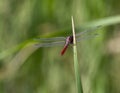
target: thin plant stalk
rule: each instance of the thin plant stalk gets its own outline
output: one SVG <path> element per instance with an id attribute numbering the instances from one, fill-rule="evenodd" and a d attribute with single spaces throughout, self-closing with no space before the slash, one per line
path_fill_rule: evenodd
<path id="1" fill-rule="evenodd" d="M 73 38 L 73 46 L 74 60 L 74 65 L 75 75 L 76 83 L 77 93 L 83 93 L 83 91 L 81 81 L 80 74 L 78 61 L 77 54 L 76 40 L 75 35 L 75 29 L 74 24 L 73 15 L 71 18 L 72 22 L 72 26 Z"/>

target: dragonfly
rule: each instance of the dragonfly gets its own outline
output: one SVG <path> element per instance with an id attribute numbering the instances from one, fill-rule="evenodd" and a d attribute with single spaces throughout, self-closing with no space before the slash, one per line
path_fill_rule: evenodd
<path id="1" fill-rule="evenodd" d="M 34 40 L 38 42 L 38 43 L 35 44 L 36 47 L 52 47 L 59 46 L 63 46 L 63 49 L 61 51 L 61 56 L 62 54 L 63 56 L 66 51 L 68 47 L 68 46 L 73 45 L 73 35 L 69 35 L 71 36 L 64 37 L 60 37 L 46 38 L 35 38 Z M 91 29 L 86 30 L 78 33 L 75 35 L 76 37 L 75 36 L 76 40 L 77 43 L 81 41 L 82 40 L 92 38 L 98 36 L 98 34 L 94 34 L 90 35 L 88 34 L 88 36 L 84 37 L 82 35 L 87 33 L 92 33 L 92 32 L 97 30 L 97 29 L 101 27 L 102 26 L 99 26 L 95 27 Z"/>

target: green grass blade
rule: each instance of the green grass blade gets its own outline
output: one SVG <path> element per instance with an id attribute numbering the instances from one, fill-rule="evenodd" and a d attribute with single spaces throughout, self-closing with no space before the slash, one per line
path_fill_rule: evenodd
<path id="1" fill-rule="evenodd" d="M 74 21 L 72 16 L 72 25 L 73 37 L 73 41 L 74 47 L 73 45 L 74 58 L 74 65 L 75 75 L 76 83 L 77 93 L 83 93 L 83 91 L 81 81 L 79 69 L 78 59 L 77 56 L 77 50 L 76 43 L 75 34 Z"/>
<path id="2" fill-rule="evenodd" d="M 108 26 L 118 24 L 120 23 L 120 15 L 116 15 L 118 16 L 113 16 L 104 18 L 97 20 L 89 22 L 86 23 L 81 26 L 81 27 L 86 28 L 100 26 Z"/>

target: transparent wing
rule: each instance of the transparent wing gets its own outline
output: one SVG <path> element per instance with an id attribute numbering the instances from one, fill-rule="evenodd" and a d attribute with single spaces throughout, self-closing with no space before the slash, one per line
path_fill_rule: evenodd
<path id="1" fill-rule="evenodd" d="M 34 41 L 44 42 L 48 42 L 61 41 L 65 41 L 66 38 L 64 37 L 55 37 L 53 38 L 35 38 Z"/>
<path id="2" fill-rule="evenodd" d="M 99 34 L 95 34 L 93 35 L 81 38 L 79 38 L 76 40 L 77 42 L 78 43 L 82 41 L 82 40 L 86 40 L 94 38 L 99 36 Z"/>
<path id="3" fill-rule="evenodd" d="M 98 27 L 91 28 L 89 29 L 76 34 L 76 38 L 84 34 L 89 32 L 90 33 L 97 30 L 97 29 L 101 27 L 102 26 L 96 26 Z"/>
<path id="4" fill-rule="evenodd" d="M 59 46 L 63 46 L 65 42 L 66 41 L 60 41 L 62 42 L 57 42 L 45 43 L 39 43 L 35 44 L 35 47 L 50 47 Z"/>

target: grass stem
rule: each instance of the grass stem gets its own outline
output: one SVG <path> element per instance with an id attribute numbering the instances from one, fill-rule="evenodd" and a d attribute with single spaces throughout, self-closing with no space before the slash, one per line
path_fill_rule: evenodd
<path id="1" fill-rule="evenodd" d="M 75 35 L 75 29 L 74 24 L 73 15 L 71 18 L 72 22 L 72 26 L 73 38 L 73 46 L 74 60 L 74 65 L 75 75 L 76 83 L 77 93 L 83 93 L 83 91 L 81 81 L 80 74 L 78 61 L 77 54 L 76 40 Z"/>

